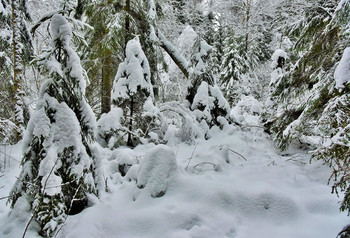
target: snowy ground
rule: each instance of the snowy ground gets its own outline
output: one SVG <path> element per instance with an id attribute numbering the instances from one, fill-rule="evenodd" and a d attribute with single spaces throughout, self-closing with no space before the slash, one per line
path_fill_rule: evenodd
<path id="1" fill-rule="evenodd" d="M 350 218 L 338 210 L 340 198 L 330 193 L 331 188 L 327 184 L 330 169 L 316 161 L 309 165 L 309 156 L 306 151 L 294 149 L 284 153 L 278 152 L 260 128 L 252 128 L 246 131 L 236 128 L 232 128 L 223 133 L 219 133 L 210 140 L 200 142 L 196 145 L 181 144 L 172 148 L 176 156 L 178 168 L 169 178 L 165 195 L 157 198 L 152 198 L 147 188 L 139 189 L 134 181 L 128 181 L 117 173 L 113 173 L 113 160 L 109 160 L 111 153 L 102 149 L 104 173 L 108 180 L 109 193 L 102 193 L 100 199 L 91 199 L 90 206 L 78 215 L 70 216 L 58 236 L 62 238 L 92 237 L 107 238 L 154 238 L 158 237 L 177 238 L 230 238 L 266 238 L 335 238 L 338 232 L 346 225 L 350 223 Z M 9 209 L 4 198 L 0 203 L 0 237 L 9 238 L 20 237 L 24 228 L 24 218 L 15 220 L 8 218 Z M 5 170 L 0 181 L 0 198 L 7 195 L 19 172 L 18 164 L 13 162 L 10 169 Z M 134 151 L 137 159 L 142 160 L 154 145 L 138 146 Z M 11 156 L 19 160 L 19 146 L 12 148 Z M 29 232 L 27 237 L 34 237 L 33 233 Z"/>

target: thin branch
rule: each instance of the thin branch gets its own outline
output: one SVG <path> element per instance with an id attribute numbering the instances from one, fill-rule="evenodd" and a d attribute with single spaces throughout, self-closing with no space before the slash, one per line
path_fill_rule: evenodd
<path id="1" fill-rule="evenodd" d="M 6 197 L 1 197 L 0 200 L 8 199 L 10 196 L 4 196 Z"/>
<path id="2" fill-rule="evenodd" d="M 46 15 L 39 19 L 31 29 L 30 31 L 32 35 L 33 36 L 34 36 L 36 29 L 44 22 L 52 18 L 53 16 L 53 15 L 57 14 L 61 14 L 67 12 L 66 10 L 57 10 L 59 11 L 54 11 L 50 12 Z"/>
<path id="3" fill-rule="evenodd" d="M 194 168 L 199 167 L 197 166 L 203 165 L 203 166 L 207 164 L 211 165 L 215 168 L 217 165 L 211 162 L 202 162 L 198 164 L 193 167 Z"/>
<path id="4" fill-rule="evenodd" d="M 5 153 L 0 150 L 0 153 L 5 155 L 9 158 L 19 163 L 20 163 L 20 161 L 12 157 L 6 153 Z"/>
<path id="5" fill-rule="evenodd" d="M 80 184 L 75 192 L 75 193 L 71 201 L 70 206 L 67 213 L 68 214 L 69 214 L 71 210 L 73 203 L 77 195 L 80 188 L 81 188 L 81 184 Z M 57 231 L 54 237 L 55 238 L 56 238 L 58 234 L 64 226 L 68 218 L 68 215 L 65 218 L 64 222 L 62 223 L 60 227 Z"/>
<path id="6" fill-rule="evenodd" d="M 191 156 L 189 159 L 188 163 L 185 169 L 186 170 L 187 170 L 192 159 L 195 151 L 199 142 L 196 143 L 198 144 L 196 144 Z"/>
<path id="7" fill-rule="evenodd" d="M 40 206 L 37 206 L 34 212 L 33 212 L 31 217 L 27 223 L 25 229 L 23 233 L 22 238 L 24 238 L 28 229 L 30 224 L 34 218 L 38 211 L 38 207 Z M 54 167 L 55 167 L 58 160 L 58 158 L 57 158 L 52 168 L 51 169 L 49 174 L 45 181 L 43 189 L 43 195 L 45 192 L 47 182 L 53 171 Z"/>
<path id="8" fill-rule="evenodd" d="M 244 156 L 237 152 L 231 149 L 227 149 L 230 151 L 238 155 L 246 161 L 248 160 L 244 157 Z"/>

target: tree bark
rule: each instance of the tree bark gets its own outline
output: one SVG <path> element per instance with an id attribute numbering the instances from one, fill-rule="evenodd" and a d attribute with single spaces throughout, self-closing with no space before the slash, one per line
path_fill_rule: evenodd
<path id="1" fill-rule="evenodd" d="M 188 78 L 190 73 L 189 70 L 189 64 L 186 59 L 182 56 L 170 42 L 166 40 L 165 36 L 158 30 L 157 31 L 157 36 L 159 40 L 160 44 L 160 45 L 169 55 L 182 72 L 185 76 L 187 78 Z"/>
<path id="2" fill-rule="evenodd" d="M 108 113 L 111 109 L 111 87 L 113 74 L 113 70 L 112 66 L 113 62 L 112 57 L 110 54 L 103 59 L 102 72 L 101 94 L 101 114 L 106 113 Z"/>
<path id="3" fill-rule="evenodd" d="M 20 16 L 18 16 L 18 0 L 12 0 L 12 39 L 13 61 L 13 88 L 14 96 L 13 100 L 15 107 L 14 111 L 15 111 L 16 136 L 16 140 L 19 141 L 22 136 L 22 129 L 24 124 L 23 117 L 23 102 L 22 98 L 23 94 L 21 86 L 22 84 L 22 79 L 21 75 L 22 73 L 21 50 L 18 41 L 20 37 L 18 28 L 19 20 Z"/>
<path id="4" fill-rule="evenodd" d="M 249 37 L 249 28 L 250 12 L 251 4 L 251 0 L 246 0 L 245 19 L 245 51 L 246 55 L 248 53 Z"/>

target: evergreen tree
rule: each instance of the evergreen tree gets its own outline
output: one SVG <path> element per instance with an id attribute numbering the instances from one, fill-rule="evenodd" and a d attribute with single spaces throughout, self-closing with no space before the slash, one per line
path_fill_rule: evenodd
<path id="1" fill-rule="evenodd" d="M 275 111 L 265 124 L 267 130 L 273 134 L 278 147 L 285 150 L 291 142 L 297 141 L 316 149 L 313 154 L 314 158 L 322 160 L 333 169 L 331 178 L 336 179 L 332 187 L 334 192 L 342 191 L 346 193 L 340 209 L 350 211 L 349 164 L 349 130 L 350 102 L 349 93 L 350 41 L 349 33 L 350 5 L 349 1 L 340 1 L 337 5 L 337 1 L 315 1 L 313 5 L 305 10 L 305 16 L 290 28 L 290 38 L 296 42 L 293 50 L 301 57 L 291 56 L 294 64 L 277 82 L 273 88 L 272 99 Z"/>
<path id="2" fill-rule="evenodd" d="M 305 18 L 296 23 L 291 29 L 290 38 L 296 42 L 293 50 L 303 57 L 298 58 L 294 53 L 289 55 L 294 64 L 290 68 L 274 86 L 272 95 L 273 107 L 276 111 L 266 124 L 267 130 L 274 134 L 276 143 L 279 147 L 283 149 L 287 148 L 288 143 L 296 139 L 306 144 L 310 143 L 316 144 L 308 140 L 313 136 L 321 137 L 325 136 L 325 130 L 315 126 L 317 121 L 319 121 L 324 109 L 333 97 L 335 97 L 333 73 L 335 69 L 335 64 L 339 60 L 340 50 L 345 46 L 341 46 L 347 41 L 339 41 L 338 34 L 340 26 L 329 16 L 334 14 L 336 6 L 335 2 L 320 2 L 305 10 Z M 329 8 L 329 12 L 323 10 Z"/>
<path id="3" fill-rule="evenodd" d="M 123 110 L 124 120 L 121 124 L 122 124 L 127 136 L 126 141 L 126 145 L 131 146 L 135 146 L 141 142 L 141 138 L 151 136 L 151 132 L 156 133 L 160 126 L 160 120 L 159 111 L 153 104 L 154 96 L 151 81 L 151 73 L 148 61 L 142 49 L 138 38 L 129 41 L 126 48 L 126 58 L 119 66 L 118 71 L 113 86 L 112 99 L 115 106 Z"/>
<path id="4" fill-rule="evenodd" d="M 210 53 L 212 51 L 212 47 L 208 45 L 205 41 L 198 38 L 195 44 L 195 52 L 192 56 L 193 71 L 190 77 L 191 83 L 188 89 L 186 99 L 189 104 L 190 109 L 193 110 L 199 122 L 208 129 L 215 125 L 221 127 L 225 123 L 222 121 L 228 119 L 229 115 L 229 104 L 223 96 L 219 88 L 216 83 L 212 73 L 209 67 Z"/>
<path id="5" fill-rule="evenodd" d="M 350 26 L 349 22 L 350 18 L 350 3 L 347 1 L 341 1 L 337 7 L 333 18 L 328 29 L 333 31 L 334 27 L 339 31 L 341 38 L 341 43 L 347 46 L 346 47 L 339 62 L 336 66 L 334 73 L 335 83 L 335 89 L 332 94 L 332 98 L 330 98 L 325 107 L 319 120 L 320 127 L 325 135 L 329 136 L 330 138 L 322 143 L 320 147 L 315 152 L 313 156 L 314 158 L 323 160 L 327 164 L 333 169 L 333 171 L 330 179 L 333 178 L 335 182 L 332 187 L 332 191 L 338 193 L 338 191 L 344 192 L 345 195 L 340 207 L 340 211 L 347 211 L 350 215 L 350 174 L 349 170 L 350 146 L 350 80 L 350 37 L 349 32 Z M 345 229 L 341 237 L 345 237 L 350 234 Z"/>
<path id="6" fill-rule="evenodd" d="M 1 32 L 0 37 L 0 62 L 4 69 L 0 73 L 1 101 L 7 103 L 2 103 L 0 119 L 4 120 L 9 120 L 16 124 L 15 137 L 11 139 L 14 141 L 18 141 L 22 136 L 26 121 L 26 106 L 23 100 L 24 93 L 22 87 L 24 70 L 29 61 L 32 54 L 32 45 L 25 21 L 30 19 L 27 7 L 26 0 L 16 0 L 10 1 L 4 0 L 1 2 L 0 19 L 0 28 Z"/>
<path id="7" fill-rule="evenodd" d="M 94 27 L 87 33 L 88 45 L 84 50 L 84 57 L 90 78 L 92 79 L 92 83 L 88 90 L 88 94 L 90 101 L 95 101 L 96 97 L 101 98 L 96 102 L 100 102 L 101 106 L 97 106 L 100 110 L 101 114 L 109 112 L 111 105 L 111 94 L 112 80 L 116 73 L 116 66 L 125 58 L 126 45 L 129 40 L 136 36 L 139 36 L 140 42 L 145 52 L 150 58 L 149 62 L 152 73 L 151 80 L 153 86 L 154 94 L 157 95 L 159 82 L 158 77 L 158 58 L 155 43 L 155 34 L 153 26 L 156 26 L 157 14 L 161 9 L 160 4 L 152 0 L 144 1 L 129 0 L 121 2 L 106 0 L 90 1 L 88 0 L 85 8 L 85 12 L 87 17 L 87 23 Z M 101 87 L 100 92 L 96 95 L 96 87 Z"/>
<path id="8" fill-rule="evenodd" d="M 245 47 L 244 42 L 241 37 L 238 37 L 231 33 L 225 40 L 225 44 L 224 53 L 221 66 L 220 83 L 221 87 L 225 94 L 225 96 L 231 104 L 237 103 L 241 95 L 247 95 L 251 93 L 249 87 L 250 83 L 247 78 L 250 78 L 249 74 L 258 64 L 259 59 L 258 56 L 258 51 L 253 44 L 249 46 L 248 52 L 245 52 Z"/>
<path id="9" fill-rule="evenodd" d="M 95 107 L 100 108 L 100 112 L 101 114 L 109 112 L 111 108 L 111 95 L 112 81 L 116 73 L 116 67 L 123 59 L 125 43 L 125 37 L 126 31 L 121 24 L 120 20 L 121 14 L 117 13 L 116 8 L 116 3 L 112 3 L 108 0 L 100 0 L 96 1 L 93 1 L 85 6 L 85 12 L 87 19 L 87 23 L 93 27 L 86 32 L 87 46 L 83 48 L 85 65 L 88 70 L 88 74 L 92 84 L 87 89 L 87 94 L 92 102 L 97 98 L 99 99 L 96 104 Z M 100 91 L 95 89 L 100 87 Z M 100 14 L 96 14 L 97 11 Z"/>
<path id="10" fill-rule="evenodd" d="M 50 27 L 53 46 L 35 60 L 38 64 L 49 73 L 49 77 L 42 85 L 36 111 L 30 119 L 24 140 L 24 153 L 21 172 L 11 192 L 10 202 L 15 210 L 18 203 L 25 201 L 30 204 L 35 221 L 41 226 L 40 234 L 46 237 L 52 237 L 60 226 L 65 220 L 68 214 L 75 214 L 82 210 L 86 203 L 86 193 L 95 193 L 94 170 L 95 165 L 88 145 L 93 142 L 94 138 L 95 119 L 91 109 L 85 100 L 86 75 L 80 64 L 79 58 L 71 46 L 72 31 L 71 26 L 63 16 L 57 14 L 52 16 Z"/>

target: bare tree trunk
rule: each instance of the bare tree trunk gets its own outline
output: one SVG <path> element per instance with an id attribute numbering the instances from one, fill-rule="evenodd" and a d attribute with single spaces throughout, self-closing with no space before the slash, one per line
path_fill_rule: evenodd
<path id="1" fill-rule="evenodd" d="M 251 4 L 251 0 L 246 0 L 245 18 L 245 53 L 248 53 L 249 37 L 249 26 L 250 14 Z"/>
<path id="2" fill-rule="evenodd" d="M 18 0 L 12 0 L 12 38 L 13 60 L 13 87 L 14 97 L 13 99 L 15 107 L 14 111 L 15 111 L 16 136 L 16 140 L 19 141 L 22 136 L 22 129 L 24 124 L 23 113 L 23 99 L 22 101 L 23 94 L 21 86 L 22 86 L 22 79 L 21 50 L 18 41 L 20 37 L 19 32 L 18 25 L 20 20 L 18 14 Z"/>
<path id="3" fill-rule="evenodd" d="M 132 135 L 131 133 L 133 129 L 133 125 L 132 127 L 133 121 L 134 105 L 134 103 L 133 96 L 131 96 L 130 105 L 130 115 L 128 128 L 129 132 L 128 133 L 127 146 L 134 146 L 133 143 L 132 139 Z"/>
<path id="4" fill-rule="evenodd" d="M 108 113 L 111 109 L 111 89 L 113 73 L 112 64 L 112 56 L 111 55 L 107 56 L 103 59 L 102 74 L 101 93 L 101 114 L 106 113 Z"/>

